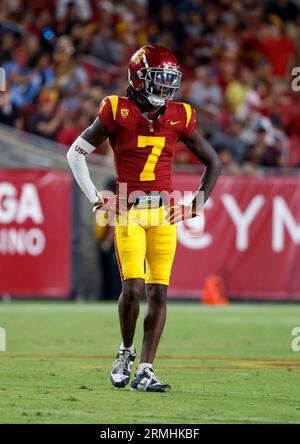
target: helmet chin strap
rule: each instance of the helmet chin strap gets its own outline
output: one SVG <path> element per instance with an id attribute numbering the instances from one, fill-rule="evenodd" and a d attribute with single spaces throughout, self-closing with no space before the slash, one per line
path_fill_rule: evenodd
<path id="1" fill-rule="evenodd" d="M 137 100 L 142 104 L 141 100 L 139 100 L 139 96 L 141 96 L 146 99 L 147 99 L 150 104 L 155 107 L 161 107 L 165 105 L 166 99 L 158 97 L 154 95 L 147 95 L 141 92 L 139 92 L 137 96 Z"/>
<path id="2" fill-rule="evenodd" d="M 150 96 L 145 96 L 148 100 L 151 105 L 157 107 L 159 106 L 160 107 L 165 105 L 165 99 L 152 95 L 148 95 Z"/>

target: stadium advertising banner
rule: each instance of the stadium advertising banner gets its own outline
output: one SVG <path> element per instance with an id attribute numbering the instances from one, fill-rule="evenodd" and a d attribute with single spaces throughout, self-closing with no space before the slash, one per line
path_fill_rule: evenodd
<path id="1" fill-rule="evenodd" d="M 36 296 L 68 297 L 70 290 L 71 266 L 71 184 L 70 175 L 63 171 L 57 171 L 12 169 L 10 170 L 0 170 L 0 294 L 7 294 L 15 296 Z"/>
<path id="2" fill-rule="evenodd" d="M 172 274 L 170 294 L 174 295 L 200 297 L 207 276 L 219 276 L 223 279 L 226 289 L 230 295 L 245 299 L 300 300 L 300 275 L 299 271 L 300 257 L 300 177 L 290 177 L 224 176 L 219 178 L 217 185 L 205 208 L 203 220 L 199 218 L 188 220 L 178 226 L 178 246 Z M 174 178 L 174 189 L 195 191 L 199 185 L 200 175 L 177 174 Z"/>

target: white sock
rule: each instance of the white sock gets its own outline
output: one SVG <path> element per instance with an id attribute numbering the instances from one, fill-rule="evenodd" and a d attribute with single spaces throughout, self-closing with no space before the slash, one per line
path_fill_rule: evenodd
<path id="1" fill-rule="evenodd" d="M 129 347 L 125 347 L 123 343 L 123 341 L 120 346 L 120 350 L 129 350 L 131 354 L 134 353 L 135 349 L 134 350 L 134 346 L 133 344 Z"/>
<path id="2" fill-rule="evenodd" d="M 149 368 L 152 369 L 152 364 L 150 363 L 140 363 L 136 372 L 138 374 L 143 372 L 145 368 Z"/>

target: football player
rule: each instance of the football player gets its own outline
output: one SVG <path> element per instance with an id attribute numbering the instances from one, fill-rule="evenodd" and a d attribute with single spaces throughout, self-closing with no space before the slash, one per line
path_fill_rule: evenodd
<path id="1" fill-rule="evenodd" d="M 170 386 L 158 379 L 153 370 L 153 362 L 166 319 L 167 290 L 176 247 L 177 228 L 176 223 L 184 218 L 191 218 L 197 215 L 201 209 L 199 202 L 207 200 L 213 189 L 221 169 L 220 162 L 215 151 L 202 136 L 196 125 L 196 112 L 188 103 L 172 102 L 174 94 L 180 86 L 182 75 L 176 58 L 171 51 L 159 45 L 146 45 L 136 52 L 130 59 L 128 70 L 129 85 L 126 97 L 110 96 L 104 98 L 100 106 L 98 115 L 94 123 L 77 138 L 69 149 L 67 156 L 70 166 L 79 185 L 92 204 L 95 210 L 112 209 L 117 204 L 111 199 L 104 199 L 91 180 L 85 158 L 90 153 L 108 137 L 113 149 L 117 179 L 117 195 L 121 194 L 121 184 L 127 184 L 126 197 L 134 193 L 134 199 L 120 210 L 116 218 L 115 244 L 122 278 L 122 290 L 118 304 L 122 341 L 111 371 L 110 377 L 112 385 L 121 389 L 129 383 L 131 370 L 136 354 L 133 341 L 141 296 L 146 284 L 147 308 L 144 320 L 144 331 L 140 362 L 131 384 L 132 390 L 159 392 L 170 391 Z M 199 187 L 191 204 L 172 206 L 172 212 L 168 208 L 168 197 L 172 191 L 171 170 L 175 147 L 177 140 L 183 141 L 192 152 L 206 167 Z M 125 223 L 120 223 L 120 211 L 126 215 Z M 156 215 L 158 223 L 153 224 L 149 222 L 152 215 Z M 201 194 L 205 199 L 198 199 Z M 164 222 L 169 215 L 168 223 Z"/>

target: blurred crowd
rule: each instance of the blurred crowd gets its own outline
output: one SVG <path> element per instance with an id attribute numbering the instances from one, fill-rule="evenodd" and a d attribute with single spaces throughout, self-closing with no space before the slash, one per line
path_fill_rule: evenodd
<path id="1" fill-rule="evenodd" d="M 183 74 L 183 84 L 175 100 L 186 100 L 198 109 L 200 128 L 218 152 L 224 168 L 231 173 L 256 172 L 259 167 L 300 167 L 300 93 L 292 89 L 292 68 L 300 65 L 300 11 L 296 1 L 282 0 L 268 1 L 244 0 L 41 0 L 37 2 L 21 0 L 0 0 L 0 66 L 5 69 L 7 80 L 6 91 L 0 93 L 0 122 L 55 140 L 67 146 L 95 119 L 101 99 L 109 93 L 124 95 L 127 87 L 127 66 L 130 56 L 141 46 L 148 43 L 159 43 L 173 50 L 179 59 Z M 184 145 L 178 144 L 176 154 L 176 164 L 193 164 L 198 162 Z M 107 143 L 99 149 L 99 153 L 111 156 L 111 149 Z"/>

